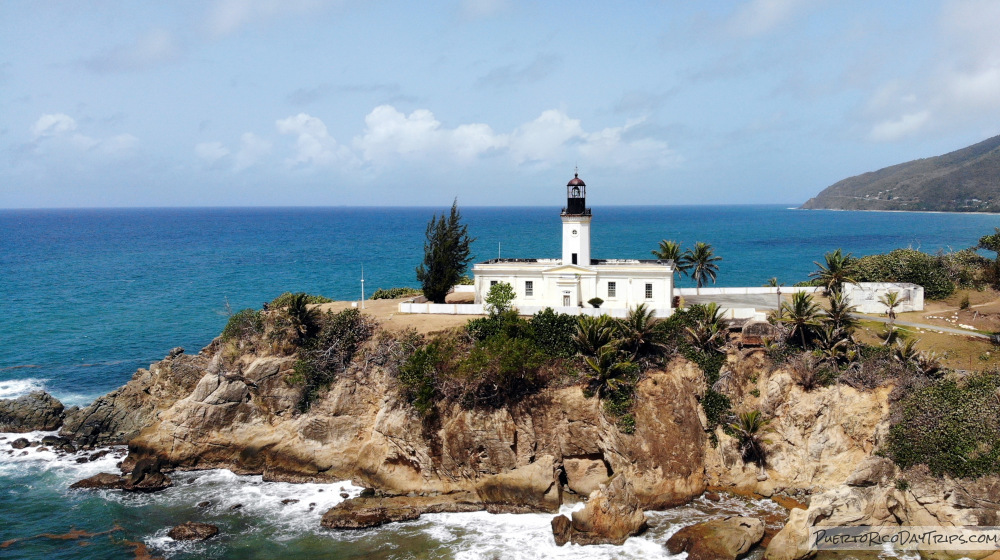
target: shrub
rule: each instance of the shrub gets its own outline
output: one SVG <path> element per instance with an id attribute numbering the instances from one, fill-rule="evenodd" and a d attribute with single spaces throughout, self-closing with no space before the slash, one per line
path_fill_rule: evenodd
<path id="1" fill-rule="evenodd" d="M 371 337 L 376 328 L 376 323 L 369 316 L 361 314 L 357 308 L 343 310 L 338 313 L 328 312 L 319 320 L 318 331 L 314 336 L 308 339 L 299 351 L 299 358 L 294 367 L 294 374 L 287 380 L 293 384 L 300 384 L 305 387 L 299 405 L 300 410 L 306 411 L 322 389 L 328 386 L 340 373 L 346 370 L 358 348 Z"/>
<path id="2" fill-rule="evenodd" d="M 437 387 L 436 376 L 436 368 L 442 357 L 441 340 L 435 340 L 423 347 L 416 350 L 399 369 L 398 379 L 403 387 L 405 397 L 420 414 L 427 415 L 433 411 L 434 405 L 440 397 Z"/>
<path id="3" fill-rule="evenodd" d="M 955 283 L 949 276 L 949 272 L 940 258 L 912 249 L 898 249 L 886 254 L 879 254 L 862 257 L 853 263 L 856 273 L 856 277 L 859 282 L 908 282 L 923 286 L 925 295 L 928 299 L 942 299 L 952 294 L 956 288 Z"/>
<path id="4" fill-rule="evenodd" d="M 461 277 L 460 277 L 456 285 L 474 285 L 475 283 L 474 279 L 471 277 L 466 275 Z"/>
<path id="5" fill-rule="evenodd" d="M 385 299 L 393 299 L 410 296 L 415 296 L 423 293 L 418 289 L 407 287 L 395 287 L 387 290 L 380 288 L 373 292 L 370 299 L 374 300 Z"/>
<path id="6" fill-rule="evenodd" d="M 516 310 L 508 310 L 502 313 L 489 314 L 489 316 L 472 319 L 466 324 L 466 330 L 471 337 L 479 342 L 494 336 L 504 334 L 511 338 L 517 338 L 525 336 L 530 336 L 531 326 L 526 320 L 518 316 Z"/>
<path id="7" fill-rule="evenodd" d="M 262 312 L 248 308 L 242 310 L 231 316 L 222 332 L 221 337 L 224 342 L 235 340 L 240 341 L 259 335 L 264 332 L 264 324 Z"/>
<path id="8" fill-rule="evenodd" d="M 545 361 L 545 357 L 530 339 L 506 337 L 503 333 L 476 344 L 460 366 L 459 373 L 466 382 L 461 401 L 470 408 L 480 405 L 490 407 L 498 407 L 515 402 L 535 391 L 543 385 L 539 372 Z"/>
<path id="9" fill-rule="evenodd" d="M 960 301 L 959 308 L 963 310 L 968 309 L 970 306 L 970 299 L 968 294 L 964 294 Z"/>
<path id="10" fill-rule="evenodd" d="M 590 299 L 587 303 L 589 303 L 592 307 L 596 308 L 600 308 L 604 301 L 603 299 L 598 297 L 595 297 Z"/>
<path id="11" fill-rule="evenodd" d="M 535 345 L 549 357 L 570 357 L 576 353 L 576 344 L 574 340 L 577 329 L 577 319 L 569 315 L 555 312 L 549 307 L 533 315 L 530 321 L 531 331 Z"/>
<path id="12" fill-rule="evenodd" d="M 949 475 L 955 477 L 977 477 L 989 474 L 1000 474 L 1000 391 L 1000 373 L 995 371 L 973 374 L 962 381 L 951 378 L 941 379 L 913 391 L 895 404 L 888 440 L 888 456 L 899 466 L 905 469 L 917 464 L 926 464 L 935 475 Z"/>
<path id="13" fill-rule="evenodd" d="M 485 298 L 485 307 L 490 315 L 498 314 L 502 314 L 511 309 L 511 305 L 516 298 L 516 294 L 513 288 L 509 283 L 503 282 L 499 282 L 491 286 Z"/>
<path id="14" fill-rule="evenodd" d="M 320 295 L 312 295 L 302 292 L 296 293 L 288 292 L 284 292 L 273 300 L 268 305 L 269 308 L 279 308 L 286 307 L 292 303 L 293 299 L 297 296 L 304 296 L 306 304 L 319 304 L 332 302 L 333 300 Z"/>

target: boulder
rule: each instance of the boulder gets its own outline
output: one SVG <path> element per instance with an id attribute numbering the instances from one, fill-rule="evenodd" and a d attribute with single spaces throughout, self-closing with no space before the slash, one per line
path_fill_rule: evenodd
<path id="1" fill-rule="evenodd" d="M 216 535 L 219 531 L 218 527 L 210 524 L 189 521 L 174 527 L 168 532 L 168 536 L 174 540 L 185 541 L 204 541 Z"/>
<path id="2" fill-rule="evenodd" d="M 700 523 L 685 527 L 668 539 L 666 546 L 673 555 L 687 552 L 689 560 L 735 560 L 748 552 L 753 546 L 761 541 L 764 535 L 764 523 L 758 519 L 746 517 L 728 517 Z"/>
<path id="3" fill-rule="evenodd" d="M 24 449 L 28 447 L 31 443 L 25 438 L 18 438 L 13 441 L 10 444 L 13 449 Z"/>
<path id="4" fill-rule="evenodd" d="M 335 529 L 354 529 L 374 527 L 393 522 L 413 520 L 426 513 L 463 512 L 480 511 L 484 509 L 484 504 L 471 493 L 463 492 L 454 494 L 433 496 L 420 496 L 362 497 L 346 500 L 327 511 L 322 518 L 322 526 Z"/>
<path id="5" fill-rule="evenodd" d="M 631 483 L 623 475 L 615 475 L 607 486 L 603 485 L 590 495 L 587 505 L 581 510 L 573 512 L 571 520 L 561 520 L 557 518 L 552 521 L 553 535 L 559 545 L 569 542 L 582 545 L 599 544 L 610 544 L 621 545 L 628 537 L 640 534 L 647 528 L 645 516 Z"/>
<path id="6" fill-rule="evenodd" d="M 561 486 L 558 481 L 555 459 L 550 455 L 546 455 L 532 463 L 504 473 L 483 477 L 476 486 L 476 492 L 490 513 L 508 513 L 557 512 L 562 501 Z"/>
<path id="7" fill-rule="evenodd" d="M 132 492 L 156 492 L 171 487 L 172 480 L 160 471 L 160 461 L 155 461 L 140 461 L 129 475 L 123 476 L 106 473 L 100 473 L 72 484 L 69 488 L 96 489 L 119 489 Z"/>
<path id="8" fill-rule="evenodd" d="M 588 496 L 609 480 L 608 467 L 602 459 L 579 458 L 564 458 L 563 464 L 567 481 L 567 486 L 571 491 L 584 496 Z"/>
<path id="9" fill-rule="evenodd" d="M 122 489 L 126 481 L 121 476 L 109 473 L 100 473 L 76 482 L 69 486 L 72 489 Z"/>
<path id="10" fill-rule="evenodd" d="M 59 401 L 44 391 L 37 391 L 17 398 L 0 400 L 0 432 L 10 432 L 21 433 L 35 431 L 51 431 L 59 428 L 63 421 L 64 406 Z"/>

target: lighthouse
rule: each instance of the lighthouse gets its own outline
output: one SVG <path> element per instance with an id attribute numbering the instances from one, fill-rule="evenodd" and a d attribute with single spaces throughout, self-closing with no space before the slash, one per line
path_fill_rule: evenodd
<path id="1" fill-rule="evenodd" d="M 562 231 L 562 265 L 591 266 L 591 249 L 590 238 L 592 214 L 591 209 L 586 207 L 586 183 L 580 179 L 578 173 L 574 173 L 574 178 L 567 183 L 567 204 L 561 211 Z"/>

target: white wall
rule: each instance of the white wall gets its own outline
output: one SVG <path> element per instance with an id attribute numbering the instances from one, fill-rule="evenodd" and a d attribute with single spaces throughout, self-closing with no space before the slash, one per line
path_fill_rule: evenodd
<path id="1" fill-rule="evenodd" d="M 745 295 L 776 294 L 779 288 L 775 287 L 722 287 L 708 288 L 704 287 L 699 290 L 695 288 L 674 288 L 674 295 L 678 296 L 711 295 Z M 782 294 L 790 294 L 798 292 L 815 293 L 824 290 L 820 287 L 781 287 L 780 289 Z"/>
<path id="2" fill-rule="evenodd" d="M 399 306 L 399 313 L 424 314 L 473 315 L 486 315 L 483 304 L 438 304 L 401 302 Z M 608 315 L 612 317 L 621 318 L 625 317 L 628 309 L 597 309 L 590 307 L 560 307 L 551 307 L 555 312 L 570 315 L 587 315 L 591 316 Z M 517 306 L 519 314 L 527 316 L 532 315 L 550 306 Z M 663 318 L 668 317 L 673 313 L 673 309 L 653 308 L 654 316 Z"/>
<path id="3" fill-rule="evenodd" d="M 896 308 L 897 313 L 916 311 L 922 311 L 924 307 L 924 291 L 922 286 L 909 283 L 871 283 L 863 282 L 856 284 L 844 284 L 843 290 L 851 305 L 855 306 L 858 312 L 870 314 L 883 314 L 887 312 L 887 306 L 879 302 L 879 298 L 884 296 L 890 292 L 899 292 L 903 303 Z"/>

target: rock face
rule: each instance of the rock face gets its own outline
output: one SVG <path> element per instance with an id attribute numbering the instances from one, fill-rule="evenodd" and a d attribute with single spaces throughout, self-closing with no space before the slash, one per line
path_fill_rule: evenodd
<path id="1" fill-rule="evenodd" d="M 810 528 L 824 526 L 884 525 L 889 526 L 994 526 L 1000 524 L 1000 477 L 993 476 L 971 481 L 933 478 L 924 468 L 919 467 L 898 475 L 908 482 L 908 489 L 902 490 L 891 483 L 868 484 L 882 478 L 872 461 L 864 464 L 852 478 L 856 485 L 843 485 L 813 496 L 807 510 L 793 510 L 784 528 L 775 536 L 767 547 L 766 558 L 774 560 L 791 560 L 809 556 L 808 540 Z M 975 559 L 987 556 L 995 551 L 921 551 L 922 558 L 954 558 L 965 556 Z"/>
<path id="2" fill-rule="evenodd" d="M 172 404 L 189 393 L 197 382 L 206 372 L 210 364 L 209 353 L 215 349 L 210 345 L 203 353 L 196 356 L 172 353 L 169 357 L 152 365 L 149 370 L 139 369 L 126 385 L 99 398 L 85 408 L 73 410 L 66 415 L 60 435 L 73 439 L 79 445 L 89 446 L 126 443 L 142 430 L 155 422 L 158 416 Z"/>
<path id="3" fill-rule="evenodd" d="M 72 484 L 69 488 L 78 489 L 118 489 L 133 492 L 156 492 L 171 487 L 172 483 L 171 479 L 160 471 L 160 465 L 159 461 L 143 460 L 137 464 L 131 473 L 123 476 L 106 473 L 100 473 Z"/>
<path id="4" fill-rule="evenodd" d="M 744 555 L 755 545 L 761 541 L 764 535 L 764 524 L 761 520 L 747 517 L 730 517 L 722 519 L 718 519 L 685 527 L 669 538 L 666 545 L 672 555 L 687 552 L 689 560 L 734 560 Z"/>
<path id="5" fill-rule="evenodd" d="M 412 520 L 425 513 L 464 512 L 481 511 L 486 506 L 472 493 L 458 493 L 458 494 L 424 497 L 397 496 L 393 497 L 362 497 L 346 500 L 326 512 L 322 519 L 322 526 L 334 529 L 354 529 L 376 527 L 387 523 Z"/>
<path id="6" fill-rule="evenodd" d="M 216 535 L 219 531 L 218 527 L 210 524 L 201 523 L 189 521 L 174 527 L 168 532 L 168 536 L 172 539 L 176 540 L 193 541 L 204 541 Z"/>
<path id="7" fill-rule="evenodd" d="M 475 488 L 480 500 L 486 504 L 486 509 L 491 513 L 557 512 L 562 501 L 560 485 L 554 459 L 551 455 L 547 455 L 533 463 L 507 472 L 484 477 Z"/>
<path id="8" fill-rule="evenodd" d="M 640 534 L 647 528 L 645 516 L 630 482 L 622 474 L 612 478 L 609 484 L 600 488 L 590 495 L 587 505 L 581 510 L 573 512 L 571 520 L 559 515 L 552 522 L 553 532 L 556 542 L 560 546 L 568 542 L 582 545 L 599 544 L 610 544 L 621 545 L 628 537 Z"/>
<path id="9" fill-rule="evenodd" d="M 44 391 L 37 391 L 14 399 L 0 400 L 0 432 L 10 432 L 21 433 L 35 431 L 51 431 L 59 428 L 63 421 L 64 407 L 59 401 Z"/>
<path id="10" fill-rule="evenodd" d="M 127 466 L 143 458 L 160 458 L 172 467 L 200 469 L 222 467 L 244 474 L 261 474 L 269 480 L 297 481 L 350 480 L 388 494 L 476 492 L 491 511 L 556 511 L 560 502 L 565 462 L 587 461 L 602 478 L 618 473 L 627 475 L 643 508 L 660 508 L 683 503 L 704 491 L 705 428 L 700 418 L 697 396 L 704 389 L 701 372 L 690 363 L 679 359 L 664 371 L 653 371 L 637 386 L 636 433 L 626 436 L 605 416 L 597 398 L 586 398 L 579 387 L 546 389 L 509 408 L 467 410 L 457 406 L 441 411 L 430 424 L 400 397 L 395 379 L 378 367 L 355 363 L 303 414 L 297 410 L 302 388 L 288 383 L 295 357 L 246 355 L 231 364 L 207 350 L 196 357 L 181 355 L 153 365 L 122 389 L 79 414 L 100 419 L 81 431 L 101 438 L 126 437 L 143 422 L 119 417 L 118 400 L 148 405 L 137 415 L 151 424 L 131 440 Z M 573 485 L 581 492 L 594 481 L 578 476 L 574 469 Z M 142 401 L 145 387 L 159 397 Z"/>

